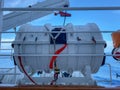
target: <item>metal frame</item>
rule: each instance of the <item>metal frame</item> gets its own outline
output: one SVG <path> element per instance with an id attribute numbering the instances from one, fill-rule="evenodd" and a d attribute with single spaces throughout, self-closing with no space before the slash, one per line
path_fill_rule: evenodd
<path id="1" fill-rule="evenodd" d="M 112 69 L 110 68 L 112 68 L 110 64 L 108 63 L 104 64 L 107 65 L 109 69 L 110 77 L 109 75 L 109 80 L 95 80 L 98 82 L 110 82 L 110 85 L 112 85 Z"/>
<path id="2" fill-rule="evenodd" d="M 54 56 L 114 56 L 112 54 L 107 54 L 105 55 L 105 54 L 60 54 L 60 55 L 54 55 Z M 44 55 L 41 55 L 41 54 L 33 54 L 31 55 L 31 54 L 25 54 L 23 55 L 22 53 L 21 56 L 53 56 L 53 54 L 44 54 Z M 17 56 L 21 54 L 12 54 L 13 51 L 13 49 L 1 49 L 1 50 L 11 50 L 11 54 L 0 54 L 0 56 Z M 97 82 L 102 82 L 103 81 L 103 82 L 110 82 L 112 84 L 111 82 L 112 82 L 112 75 L 111 74 L 112 71 L 111 71 L 111 65 L 110 64 L 107 64 L 109 66 L 109 69 L 110 69 L 110 80 L 102 80 Z M 14 69 L 15 70 L 14 73 L 6 73 L 7 76 L 9 74 L 9 75 L 15 75 L 15 84 L 16 84 L 16 75 L 19 75 L 19 73 L 16 72 L 16 66 L 14 67 Z M 1 41 L 1 43 L 12 43 L 12 41 Z M 81 83 L 80 80 L 78 79 L 76 77 L 75 79 L 73 79 L 73 81 L 76 80 L 76 78 L 78 83 Z M 66 80 L 67 83 L 71 83 L 69 82 L 70 81 L 70 79 Z M 4 33 L 11 33 L 11 32 L 4 32 Z M 42 80 L 42 81 L 46 79 L 39 79 Z M 49 78 L 50 80 L 52 80 L 52 78 Z M 96 33 L 100 33 L 100 32 L 96 32 Z M 62 81 L 59 81 L 58 83 Z M 42 33 L 44 33 L 43 31 Z M 74 33 L 74 32 L 71 32 Z M 81 32 L 78 32 L 81 33 Z M 93 82 L 93 83 L 95 83 Z M 13 33 L 13 32 L 12 33 Z M 16 33 L 16 32 L 15 32 Z M 21 33 L 21 32 L 20 33 Z M 22 32 L 23 33 L 23 32 Z M 27 32 L 26 32 L 27 33 Z M 30 32 L 31 33 L 31 32 Z M 35 33 L 35 32 L 34 33 Z M 46 33 L 46 32 L 45 32 Z M 69 33 L 69 32 L 68 32 Z M 105 33 L 105 32 L 104 32 Z M 12 58 L 11 59 L 12 59 Z M 35 79 L 36 79 L 36 78 Z M 47 78 L 48 79 L 48 78 Z M 81 78 L 82 79 L 82 78 Z M 63 80 L 63 79 L 62 79 Z M 29 84 L 30 84 L 30 83 Z"/>
<path id="3" fill-rule="evenodd" d="M 95 10 L 99 11 L 97 10 L 120 10 L 120 7 L 116 7 L 118 6 L 114 7 L 71 7 L 67 8 L 69 7 L 61 8 L 1 8 L 0 11 L 55 11 L 66 10 L 73 11 L 71 10 L 78 11 L 86 11 L 93 10 L 91 11 Z"/>
<path id="4" fill-rule="evenodd" d="M 95 32 L 89 31 L 62 31 L 62 33 L 111 33 L 116 31 L 104 30 L 105 31 L 101 30 L 103 31 L 93 31 Z M 23 32 L 25 31 L 21 32 L 11 31 L 10 32 L 6 31 L 0 31 L 0 33 L 4 33 L 2 34 L 7 33 L 12 33 L 10 34 L 15 33 L 13 34 L 22 33 L 34 33 L 32 34 L 39 33 L 48 33 L 48 34 L 52 32 L 48 31 L 35 32 L 30 31 L 32 32 Z M 54 33 L 58 33 L 58 31 L 54 31 Z"/>
<path id="5" fill-rule="evenodd" d="M 73 7 L 69 8 L 0 8 L 0 11 L 57 11 L 62 10 L 77 11 L 91 11 L 92 9 L 92 11 L 96 10 L 94 11 L 98 10 L 96 11 L 103 10 L 120 10 L 120 7 Z M 75 55 L 71 54 L 70 56 L 75 56 L 73 55 L 78 56 L 89 56 L 89 55 L 92 56 L 90 55 L 95 56 L 114 56 L 111 54 L 105 54 L 107 55 L 100 54 L 94 55 L 96 54 L 92 55 L 94 54 L 86 54 L 88 55 L 85 54 L 73 54 Z M 110 69 L 110 83 L 112 80 L 111 71 L 111 67 L 109 63 L 108 65 Z M 13 74 L 10 75 L 15 75 L 15 84 L 16 82 L 16 77 L 17 73 L 16 72 L 16 66 L 15 69 L 14 67 L 15 71 Z M 100 31 L 99 33 L 103 32 L 106 33 L 111 33 L 115 31 Z M 3 41 L 0 43 L 11 43 L 11 41 Z M 0 53 L 0 56 L 13 56 L 12 53 L 12 51 L 10 55 L 1 55 Z M 1 33 L 17 33 L 15 32 L 0 32 Z M 72 32 L 67 32 L 70 33 L 74 33 Z M 33 56 L 37 56 L 35 55 L 30 55 Z M 48 55 L 43 55 L 46 56 L 50 56 Z M 61 56 L 65 56 L 63 55 L 58 55 Z M 27 33 L 26 31 L 25 33 Z M 31 31 L 30 33 L 32 33 Z M 43 56 L 42 54 L 41 56 Z"/>

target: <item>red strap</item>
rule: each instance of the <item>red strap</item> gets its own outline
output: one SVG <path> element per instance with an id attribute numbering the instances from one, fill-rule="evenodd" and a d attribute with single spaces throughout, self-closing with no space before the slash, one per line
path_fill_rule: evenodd
<path id="1" fill-rule="evenodd" d="M 58 15 L 58 14 L 62 17 L 71 17 L 71 14 L 66 12 L 60 11 L 58 13 L 54 13 L 54 15 Z"/>
<path id="2" fill-rule="evenodd" d="M 29 79 L 29 80 L 35 84 L 36 85 L 38 84 L 29 76 L 24 68 L 24 67 L 22 63 L 21 56 L 18 56 L 19 62 L 22 69 L 25 74 Z"/>
<path id="3" fill-rule="evenodd" d="M 52 69 L 53 68 L 53 64 L 55 61 L 57 57 L 58 56 L 52 56 L 52 57 L 50 61 L 49 68 Z M 55 52 L 55 54 L 59 54 L 66 48 L 67 44 L 63 44 L 65 45 L 59 49 Z"/>
<path id="4" fill-rule="evenodd" d="M 71 14 L 64 12 L 60 11 L 59 14 L 64 17 L 70 17 L 71 15 Z"/>

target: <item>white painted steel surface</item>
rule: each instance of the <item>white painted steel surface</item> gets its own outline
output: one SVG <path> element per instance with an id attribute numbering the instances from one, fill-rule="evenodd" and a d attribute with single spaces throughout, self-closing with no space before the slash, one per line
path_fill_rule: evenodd
<path id="1" fill-rule="evenodd" d="M 10 13 L 3 16 L 3 31 L 10 30 L 8 29 L 14 28 L 18 26 L 34 20 L 45 16 L 49 14 L 53 13 L 53 11 L 39 11 L 35 12 L 31 11 L 27 12 L 22 12 L 17 11 Z M 46 0 L 42 2 L 38 2 L 37 4 L 31 5 L 25 8 L 58 8 L 66 6 L 64 5 L 69 5 L 69 1 L 67 0 Z"/>

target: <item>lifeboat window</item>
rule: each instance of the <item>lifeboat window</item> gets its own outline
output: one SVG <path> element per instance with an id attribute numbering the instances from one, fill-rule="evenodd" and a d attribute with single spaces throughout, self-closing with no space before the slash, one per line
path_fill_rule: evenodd
<path id="1" fill-rule="evenodd" d="M 66 33 L 65 32 L 61 32 L 59 36 L 56 38 L 55 43 L 56 44 L 66 44 L 67 42 L 66 37 Z M 51 31 L 53 32 L 51 33 L 53 37 L 57 37 L 56 36 L 62 28 L 55 28 Z M 52 37 L 50 37 L 50 44 L 54 44 Z M 63 31 L 65 31 L 64 29 Z M 55 32 L 54 33 L 54 31 L 55 31 Z"/>

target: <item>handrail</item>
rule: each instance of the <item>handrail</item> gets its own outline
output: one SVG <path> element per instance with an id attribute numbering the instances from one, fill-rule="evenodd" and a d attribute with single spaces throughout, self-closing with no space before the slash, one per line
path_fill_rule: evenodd
<path id="1" fill-rule="evenodd" d="M 55 54 L 32 54 L 34 53 L 25 54 L 17 53 L 16 55 L 16 53 L 11 56 L 32 56 L 32 57 L 41 56 L 41 57 L 44 56 L 71 56 L 69 57 L 76 56 L 76 57 L 81 56 L 85 57 L 88 56 L 88 57 L 91 56 L 120 56 L 120 54 L 115 55 L 111 54 L 105 54 L 107 55 L 101 54 L 59 54 L 61 55 Z M 0 54 L 0 56 L 10 56 L 12 55 L 10 54 Z"/>
<path id="2" fill-rule="evenodd" d="M 38 56 L 86 56 L 84 57 L 89 56 L 120 56 L 120 54 L 115 55 L 111 54 L 105 54 L 107 55 L 101 54 L 32 54 L 34 53 L 24 54 L 18 53 L 16 54 L 16 53 L 12 55 L 14 56 L 35 56 L 33 57 Z M 11 54 L 0 54 L 0 56 L 11 56 Z"/>
<path id="3" fill-rule="evenodd" d="M 108 65 L 109 69 L 109 73 L 110 77 L 109 75 L 109 80 L 95 80 L 98 82 L 110 82 L 111 86 L 112 84 L 112 72 L 111 65 L 108 63 L 104 64 L 107 65 Z"/>
<path id="4" fill-rule="evenodd" d="M 57 11 L 63 10 L 67 10 L 72 11 L 72 10 L 76 11 L 80 10 L 78 11 L 86 11 L 93 10 L 91 11 L 95 10 L 99 11 L 97 10 L 120 10 L 120 7 L 118 6 L 114 6 L 112 7 L 71 7 L 57 8 L 1 8 L 0 11 L 54 11 L 59 10 Z"/>
<path id="5" fill-rule="evenodd" d="M 0 75 L 22 75 L 19 73 L 0 73 Z"/>
<path id="6" fill-rule="evenodd" d="M 111 33 L 116 31 L 110 30 L 102 30 L 100 31 L 63 31 L 60 33 Z M 51 31 L 44 31 L 36 32 L 32 31 L 28 32 L 24 31 L 17 32 L 13 31 L 8 32 L 4 31 L 5 32 L 1 31 L 0 32 L 1 33 L 16 33 L 14 34 L 19 33 L 34 33 L 32 34 L 37 33 L 58 33 L 60 31 L 49 32 Z"/>
<path id="7" fill-rule="evenodd" d="M 90 10 L 94 11 L 98 10 L 96 11 L 101 10 L 120 10 L 120 7 L 116 6 L 117 7 L 74 7 L 60 8 L 0 8 L 0 11 L 53 11 L 66 10 L 71 11 L 75 10 L 73 11 L 79 11 L 77 10 L 82 11 L 90 11 Z M 55 55 L 54 53 L 54 56 L 117 56 L 119 55 L 105 54 L 65 54 Z M 11 54 L 0 54 L 0 56 L 53 56 L 53 54 L 46 54 L 42 55 L 40 54 L 31 54 L 33 55 L 29 54 L 12 54 L 12 50 L 11 49 Z M 69 31 L 65 31 L 66 34 L 67 33 L 111 33 L 115 31 L 104 30 L 106 31 L 100 31 L 98 32 L 94 31 L 96 32 L 86 31 L 81 31 L 77 32 Z M 17 32 L 17 33 L 50 33 L 52 32 L 48 32 L 44 31 L 46 32 Z M 13 73 L 9 73 L 7 74 L 14 75 L 15 75 L 15 79 L 16 79 L 16 75 L 18 74 L 16 71 L 16 66 L 15 68 L 15 72 L 12 74 Z M 110 68 L 110 81 L 112 81 L 111 67 L 109 63 L 108 65 Z M 1 43 L 12 43 L 12 41 L 1 41 Z M 16 34 L 16 32 L 4 32 L 0 32 L 1 33 L 14 33 Z M 0 49 L 3 50 L 8 50 L 6 49 Z M 64 32 L 64 31 L 62 32 L 63 34 Z M 5 74 L 7 75 L 6 72 Z"/>
<path id="8" fill-rule="evenodd" d="M 5 71 L 5 69 L 10 70 L 14 69 L 14 70 L 13 74 L 12 72 L 7 72 L 7 71 L 3 73 L 0 73 L 0 75 L 4 75 L 2 76 L 7 75 L 14 75 L 14 84 L 10 84 L 12 85 L 16 84 L 17 75 L 21 75 L 21 73 L 18 73 L 16 70 L 16 66 L 15 66 L 11 68 L 0 68 L 0 69 L 4 69 Z M 13 49 L 12 48 L 10 49 L 3 49 L 1 48 L 0 50 L 6 51 L 4 50 L 10 50 L 10 55 L 8 56 L 12 56 L 9 58 L 12 60 L 13 53 Z M 1 86 L 2 84 L 3 83 L 0 84 Z M 7 56 L 6 54 L 5 56 Z M 5 84 L 4 83 L 4 85 L 5 85 Z M 7 85 L 8 85 L 8 84 L 7 83 Z"/>
<path id="9" fill-rule="evenodd" d="M 17 53 L 13 54 L 12 55 L 12 50 L 14 49 L 0 49 L 3 50 L 11 50 L 11 54 L 0 54 L 0 56 L 53 56 L 53 54 L 43 54 L 45 55 L 39 54 L 19 54 L 21 53 L 15 54 Z M 56 55 L 58 54 L 55 55 L 54 53 L 54 56 L 117 56 L 119 55 L 105 54 L 64 54 Z M 15 70 L 13 73 L 5 73 L 1 74 L 0 72 L 0 75 L 15 75 L 15 79 L 14 77 L 15 81 L 16 84 L 16 75 L 20 75 L 21 74 L 16 72 L 16 67 L 14 68 Z M 110 68 L 110 80 L 96 80 L 99 82 L 110 82 L 112 85 L 111 81 L 112 83 L 112 79 L 111 68 L 110 64 L 108 64 Z M 2 40 L 2 43 L 8 42 L 6 43 L 11 43 L 11 41 L 5 41 L 3 42 Z"/>

